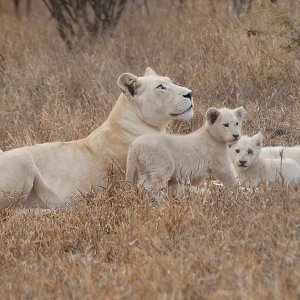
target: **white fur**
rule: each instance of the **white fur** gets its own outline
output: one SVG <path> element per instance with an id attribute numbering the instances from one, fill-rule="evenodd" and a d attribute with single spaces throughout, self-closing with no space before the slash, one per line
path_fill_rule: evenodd
<path id="1" fill-rule="evenodd" d="M 193 184 L 197 183 L 200 179 L 211 175 L 226 183 L 234 183 L 237 175 L 230 158 L 227 143 L 239 138 L 241 130 L 241 123 L 245 109 L 241 107 L 234 110 L 223 108 L 222 109 L 210 108 L 206 114 L 206 122 L 200 129 L 193 133 L 185 135 L 173 135 L 165 133 L 146 135 L 137 138 L 130 147 L 127 160 L 126 181 L 133 183 L 136 172 L 138 175 L 138 184 L 148 189 L 159 190 L 166 187 L 169 181 L 187 182 Z"/>
<path id="2" fill-rule="evenodd" d="M 285 158 L 289 158 L 295 160 L 300 166 L 300 146 L 288 147 L 283 147 L 279 146 L 277 147 L 263 147 L 261 150 L 261 157 L 263 158 L 272 159 Z"/>
<path id="3" fill-rule="evenodd" d="M 130 145 L 136 137 L 148 133 L 163 132 L 168 122 L 172 119 L 190 119 L 193 115 L 193 102 L 190 90 L 175 84 L 167 77 L 158 76 L 151 68 L 147 68 L 145 75 L 141 78 L 129 73 L 122 74 L 117 81 L 122 92 L 115 106 L 106 121 L 97 129 L 84 139 L 68 142 L 62 142 L 48 143 L 25 147 L 4 152 L 0 156 L 0 207 L 6 207 L 20 200 L 25 207 L 58 207 L 71 197 L 80 192 L 87 192 L 91 186 L 106 186 L 108 177 L 108 167 L 114 164 L 114 175 L 121 174 L 125 168 L 128 149 Z"/>
<path id="4" fill-rule="evenodd" d="M 231 148 L 231 156 L 239 176 L 241 182 L 249 183 L 252 187 L 258 185 L 261 180 L 269 182 L 273 182 L 277 180 L 282 180 L 287 183 L 293 183 L 300 184 L 300 167 L 293 159 L 287 158 L 267 158 L 261 155 L 262 144 L 263 136 L 259 133 L 252 137 L 244 136 Z"/>

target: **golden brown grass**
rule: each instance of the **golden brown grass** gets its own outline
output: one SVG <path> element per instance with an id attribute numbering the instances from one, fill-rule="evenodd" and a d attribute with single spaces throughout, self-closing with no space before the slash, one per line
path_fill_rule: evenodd
<path id="1" fill-rule="evenodd" d="M 263 186 L 251 193 L 210 186 L 211 193 L 197 195 L 189 194 L 181 199 L 167 198 L 159 206 L 133 191 L 129 192 L 118 186 L 101 195 L 92 193 L 80 199 L 76 209 L 67 208 L 39 214 L 9 210 L 0 213 L 0 299 L 63 298 L 89 299 L 93 298 L 158 299 L 294 299 L 300 298 L 300 189 L 285 190 L 279 185 Z M 0 14 L 0 53 L 5 59 L 4 75 L 0 80 L 0 148 L 4 150 L 41 142 L 78 139 L 85 136 L 106 119 L 119 93 L 116 83 L 117 76 L 126 70 L 140 75 L 148 65 L 178 82 L 193 88 L 197 115 L 191 123 L 171 123 L 170 131 L 190 132 L 202 124 L 204 111 L 210 106 L 244 106 L 247 111 L 243 130 L 250 135 L 262 129 L 268 145 L 292 145 L 300 143 L 300 69 L 299 52 L 287 52 L 284 46 L 289 40 L 288 29 L 279 37 L 283 25 L 277 19 L 281 16 L 263 1 L 264 7 L 255 4 L 253 11 L 238 23 L 228 16 L 224 2 L 220 8 L 208 1 L 199 0 L 180 11 L 168 8 L 168 4 L 151 5 L 151 16 L 141 15 L 141 11 L 124 18 L 113 33 L 98 39 L 96 43 L 68 52 L 56 33 L 56 29 L 41 7 L 36 7 L 31 18 L 18 20 L 8 12 Z M 299 5 L 281 7 L 286 15 L 300 18 Z M 267 33 L 247 37 L 247 29 L 261 30 Z"/>

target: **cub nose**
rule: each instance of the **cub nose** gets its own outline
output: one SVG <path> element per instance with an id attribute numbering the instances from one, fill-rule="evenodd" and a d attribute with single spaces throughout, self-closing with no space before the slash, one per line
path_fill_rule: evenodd
<path id="1" fill-rule="evenodd" d="M 247 162 L 243 160 L 239 160 L 240 164 L 243 165 Z"/>
<path id="2" fill-rule="evenodd" d="M 239 137 L 239 134 L 235 135 L 232 136 L 236 139 L 240 138 Z"/>
<path id="3" fill-rule="evenodd" d="M 184 95 L 182 96 L 191 100 L 192 98 L 192 92 L 190 92 Z"/>

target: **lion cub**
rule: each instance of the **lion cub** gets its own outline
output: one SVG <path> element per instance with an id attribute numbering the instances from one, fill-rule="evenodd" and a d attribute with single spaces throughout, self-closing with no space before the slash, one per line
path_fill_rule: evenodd
<path id="1" fill-rule="evenodd" d="M 244 113 L 244 108 L 240 107 L 233 110 L 226 108 L 219 109 L 210 107 L 206 113 L 206 120 L 203 126 L 195 132 L 185 135 L 177 135 L 164 133 L 143 135 L 135 140 L 132 144 L 128 153 L 127 162 L 126 181 L 133 183 L 136 172 L 138 175 L 138 184 L 147 189 L 151 189 L 157 191 L 167 187 L 168 182 L 196 183 L 202 178 L 212 175 L 223 182 L 228 184 L 235 183 L 237 179 L 237 175 L 231 160 L 227 143 L 234 141 L 239 139 L 241 134 L 241 124 Z"/>
<path id="2" fill-rule="evenodd" d="M 297 145 L 292 147 L 276 146 L 272 146 L 262 147 L 261 150 L 260 156 L 261 158 L 270 159 L 289 158 L 295 160 L 295 161 L 300 167 L 300 145 Z M 229 143 L 229 148 L 234 148 L 235 143 Z"/>
<path id="3" fill-rule="evenodd" d="M 300 167 L 296 162 L 296 161 L 290 158 L 266 158 L 261 155 L 263 137 L 261 133 L 259 133 L 251 137 L 242 136 L 238 142 L 234 146 L 231 153 L 232 159 L 239 175 L 240 182 L 249 182 L 251 186 L 256 186 L 261 180 L 268 181 L 283 180 L 288 183 L 293 183 L 300 184 Z"/>

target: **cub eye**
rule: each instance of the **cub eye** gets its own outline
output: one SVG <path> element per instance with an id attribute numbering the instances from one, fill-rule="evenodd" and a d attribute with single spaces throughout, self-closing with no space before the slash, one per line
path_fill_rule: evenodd
<path id="1" fill-rule="evenodd" d="M 251 155 L 253 154 L 253 150 L 252 149 L 248 149 L 248 154 Z"/>
<path id="2" fill-rule="evenodd" d="M 240 124 L 237 122 L 236 125 L 237 126 Z"/>
<path id="3" fill-rule="evenodd" d="M 229 124 L 227 123 L 222 125 L 225 127 L 229 127 Z"/>
<path id="4" fill-rule="evenodd" d="M 240 153 L 240 150 L 238 149 L 235 150 L 236 153 Z"/>
<path id="5" fill-rule="evenodd" d="M 165 87 L 161 84 L 157 86 L 156 89 L 163 90 L 165 90 L 167 88 Z"/>

